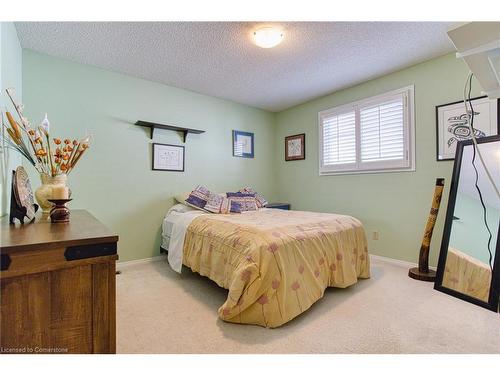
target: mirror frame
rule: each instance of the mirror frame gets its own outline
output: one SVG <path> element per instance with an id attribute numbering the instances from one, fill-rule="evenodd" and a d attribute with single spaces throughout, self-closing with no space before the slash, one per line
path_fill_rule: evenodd
<path id="1" fill-rule="evenodd" d="M 441 245 L 434 289 L 485 308 L 495 312 L 499 311 L 500 273 L 500 222 L 498 228 L 498 233 L 496 246 L 496 250 L 494 258 L 492 275 L 488 302 L 479 299 L 462 293 L 446 287 L 442 285 L 449 244 L 449 242 L 452 226 L 456 199 L 459 181 L 464 146 L 473 145 L 472 140 L 458 142 L 456 151 L 450 191 L 442 240 Z M 500 135 L 477 138 L 476 140 L 478 144 L 493 142 L 498 142 L 500 146 Z"/>

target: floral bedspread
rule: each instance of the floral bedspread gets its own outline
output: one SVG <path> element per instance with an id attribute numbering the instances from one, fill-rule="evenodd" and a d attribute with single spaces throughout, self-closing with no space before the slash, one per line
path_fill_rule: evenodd
<path id="1" fill-rule="evenodd" d="M 479 299 L 487 302 L 489 298 L 491 281 L 491 271 L 488 265 L 452 247 L 449 246 L 446 261 L 442 285 L 448 288 Z"/>
<path id="2" fill-rule="evenodd" d="M 220 318 L 229 322 L 259 325 L 269 327 L 278 327 L 302 313 L 323 296 L 325 289 L 330 286 L 344 288 L 356 283 L 359 278 L 370 278 L 370 269 L 366 238 L 363 226 L 358 219 L 343 215 L 273 209 L 265 209 L 257 211 L 224 215 L 202 215 L 194 219 L 187 229 L 184 246 L 183 263 L 197 273 L 208 277 L 222 287 L 229 290 L 227 299 L 218 311 Z"/>

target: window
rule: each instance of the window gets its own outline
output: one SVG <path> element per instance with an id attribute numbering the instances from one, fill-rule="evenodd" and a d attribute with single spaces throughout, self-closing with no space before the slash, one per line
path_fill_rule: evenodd
<path id="1" fill-rule="evenodd" d="M 324 111 L 319 113 L 319 140 L 320 162 L 319 171 L 321 175 L 349 173 L 360 173 L 414 170 L 414 136 L 413 85 L 401 89 Z"/>

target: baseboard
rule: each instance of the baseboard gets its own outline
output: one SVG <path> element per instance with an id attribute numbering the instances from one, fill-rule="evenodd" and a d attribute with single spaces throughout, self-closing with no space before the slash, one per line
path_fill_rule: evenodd
<path id="1" fill-rule="evenodd" d="M 371 260 L 387 263 L 408 269 L 417 266 L 417 263 L 414 263 L 387 257 L 371 254 L 370 255 Z M 165 255 L 158 256 L 147 258 L 129 261 L 119 262 L 117 264 L 117 268 L 122 268 L 142 264 L 150 263 L 160 261 L 165 259 Z M 433 270 L 436 270 L 436 267 L 428 267 Z"/>
<path id="2" fill-rule="evenodd" d="M 149 263 L 160 261 L 165 259 L 165 255 L 162 255 L 158 256 L 135 260 L 120 262 L 117 263 L 117 268 L 125 268 L 131 266 Z"/>
<path id="3" fill-rule="evenodd" d="M 416 263 L 414 263 L 406 261 L 396 259 L 377 255 L 371 254 L 370 253 L 370 257 L 373 261 L 374 260 L 387 263 L 401 267 L 409 269 L 410 268 L 416 267 L 419 265 Z M 429 269 L 434 270 L 436 270 L 436 267 L 429 267 Z"/>

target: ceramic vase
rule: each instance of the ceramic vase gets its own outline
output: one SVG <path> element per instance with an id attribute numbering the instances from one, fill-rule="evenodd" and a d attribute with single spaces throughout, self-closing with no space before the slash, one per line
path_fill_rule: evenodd
<path id="1" fill-rule="evenodd" d="M 43 214 L 49 214 L 53 204 L 47 200 L 52 198 L 52 188 L 55 186 L 66 186 L 67 180 L 67 174 L 60 174 L 53 177 L 43 173 L 40 174 L 41 186 L 38 187 L 35 192 L 35 195 L 37 202 L 42 210 Z"/>

